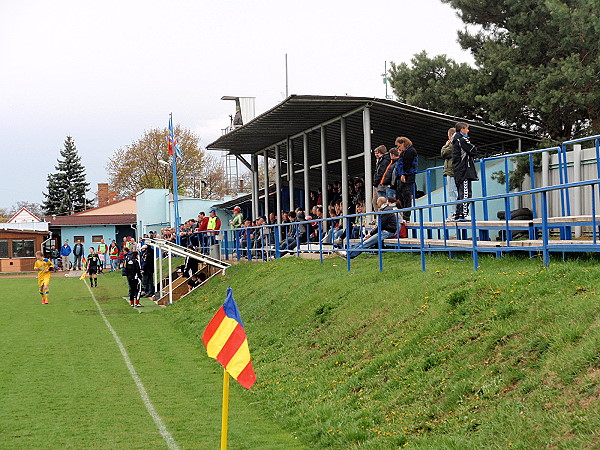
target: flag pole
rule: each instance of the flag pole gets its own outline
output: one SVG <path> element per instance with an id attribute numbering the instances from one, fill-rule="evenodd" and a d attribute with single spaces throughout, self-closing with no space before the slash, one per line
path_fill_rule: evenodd
<path id="1" fill-rule="evenodd" d="M 180 232 L 179 228 L 180 224 L 178 197 L 177 169 L 177 150 L 175 140 L 173 137 L 172 149 L 173 148 L 172 162 L 173 182 L 173 190 L 174 212 L 174 222 L 176 233 L 176 244 L 180 246 Z M 172 120 L 172 113 L 170 113 L 170 117 L 169 121 L 170 127 L 170 132 L 174 133 L 173 125 Z"/>
<path id="2" fill-rule="evenodd" d="M 228 372 L 224 369 L 223 386 L 222 414 L 221 448 L 219 449 L 224 450 L 228 449 L 227 448 L 228 420 L 228 409 L 229 387 L 229 379 L 230 377 Z"/>

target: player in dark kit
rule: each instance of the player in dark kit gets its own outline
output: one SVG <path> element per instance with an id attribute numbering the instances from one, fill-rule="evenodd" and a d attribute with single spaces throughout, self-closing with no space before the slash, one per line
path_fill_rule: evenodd
<path id="1" fill-rule="evenodd" d="M 87 257 L 86 264 L 86 272 L 88 273 L 90 280 L 90 287 L 97 287 L 97 274 L 99 270 L 100 264 L 100 260 L 99 256 L 95 251 L 94 247 L 90 247 L 90 253 Z"/>

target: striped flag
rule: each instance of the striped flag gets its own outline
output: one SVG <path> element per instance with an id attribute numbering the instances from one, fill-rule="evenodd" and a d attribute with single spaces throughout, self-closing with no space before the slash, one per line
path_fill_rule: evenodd
<path id="1" fill-rule="evenodd" d="M 172 114 L 170 115 L 169 124 L 169 133 L 167 138 L 168 140 L 168 154 L 173 157 L 173 149 L 175 149 L 177 157 L 182 157 L 182 154 L 176 138 L 174 134 L 174 132 L 172 120 Z"/>
<path id="2" fill-rule="evenodd" d="M 208 356 L 220 362 L 228 373 L 244 387 L 250 389 L 257 379 L 252 366 L 247 339 L 241 318 L 230 287 L 228 287 L 226 300 L 206 327 L 202 339 L 207 351 Z"/>

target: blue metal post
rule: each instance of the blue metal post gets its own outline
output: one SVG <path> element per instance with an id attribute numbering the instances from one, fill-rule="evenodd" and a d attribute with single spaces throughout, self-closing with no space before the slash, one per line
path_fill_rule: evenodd
<path id="1" fill-rule="evenodd" d="M 380 273 L 383 269 L 383 254 L 382 249 L 383 251 L 382 230 L 381 222 L 382 220 L 381 215 L 380 213 L 377 217 L 378 234 L 378 249 L 379 269 Z"/>
<path id="2" fill-rule="evenodd" d="M 428 203 L 432 205 L 432 199 L 431 190 L 432 192 L 431 183 L 431 170 L 429 167 L 426 171 L 427 187 L 428 193 L 427 191 L 428 199 Z M 433 219 L 432 218 L 432 212 L 431 208 L 428 209 L 429 215 L 429 219 L 430 223 Z"/>
<path id="3" fill-rule="evenodd" d="M 252 252 L 251 250 L 252 246 L 252 242 L 250 234 L 250 229 L 246 229 L 246 241 L 247 253 L 247 257 L 248 261 L 251 261 L 252 259 Z M 253 229 L 256 230 L 256 228 Z"/>
<path id="4" fill-rule="evenodd" d="M 543 190 L 542 195 L 542 230 L 543 252 L 543 261 L 545 266 L 549 266 L 549 259 L 548 236 L 548 217 L 547 192 Z"/>
<path id="5" fill-rule="evenodd" d="M 346 227 L 347 225 L 346 232 L 346 254 L 347 256 L 350 247 L 351 229 L 350 218 L 346 217 Z M 351 271 L 351 265 L 350 258 L 346 258 L 347 267 L 347 271 Z M 363 226 L 359 227 L 359 233 L 362 234 L 362 227 Z M 361 224 L 362 226 L 362 222 L 361 220 Z"/>
<path id="6" fill-rule="evenodd" d="M 598 178 L 600 178 L 600 141 L 597 137 L 595 140 L 596 157 L 596 161 L 597 167 Z"/>
<path id="7" fill-rule="evenodd" d="M 479 267 L 478 256 L 477 242 L 476 227 L 476 212 L 475 203 L 471 201 L 471 220 L 472 242 L 473 249 L 472 252 L 473 258 L 474 270 L 477 271 Z"/>
<path id="8" fill-rule="evenodd" d="M 322 223 L 324 222 L 319 221 L 318 224 L 318 231 L 319 249 L 320 263 L 323 264 L 323 258 L 322 239 L 323 239 L 322 234 Z"/>
<path id="9" fill-rule="evenodd" d="M 487 198 L 487 183 L 486 168 L 485 161 L 483 158 L 480 162 L 480 168 L 482 183 L 482 197 Z M 488 210 L 488 202 L 486 198 L 483 202 L 483 208 L 484 220 L 488 220 L 489 215 Z"/>
<path id="10" fill-rule="evenodd" d="M 281 227 L 279 224 L 272 230 L 274 231 L 275 247 L 275 258 L 278 259 L 281 257 L 280 248 L 280 237 Z"/>
<path id="11" fill-rule="evenodd" d="M 425 238 L 424 229 L 423 208 L 419 208 L 421 209 L 418 209 L 419 218 L 420 240 L 421 265 L 421 266 L 423 273 L 426 269 L 425 254 L 425 249 L 424 240 Z"/>
<path id="12" fill-rule="evenodd" d="M 224 230 L 224 243 L 225 259 L 228 260 L 229 260 L 229 248 L 228 235 L 228 231 L 226 230 Z"/>
<path id="13" fill-rule="evenodd" d="M 596 201 L 595 188 L 600 186 L 600 185 L 591 185 L 590 188 L 591 188 L 592 208 L 592 230 L 593 244 L 596 245 L 597 243 L 597 234 L 598 232 L 596 220 Z"/>
<path id="14" fill-rule="evenodd" d="M 563 165 L 564 171 L 564 182 L 567 183 L 569 182 L 568 177 L 568 160 L 567 155 L 566 146 L 564 143 L 562 146 L 564 167 Z M 565 191 L 567 214 L 569 216 L 571 215 L 570 200 L 569 194 L 569 190 L 568 187 Z"/>

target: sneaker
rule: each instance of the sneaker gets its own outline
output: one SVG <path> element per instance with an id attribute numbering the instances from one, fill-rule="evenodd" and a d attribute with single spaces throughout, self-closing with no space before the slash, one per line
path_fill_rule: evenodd
<path id="1" fill-rule="evenodd" d="M 139 303 L 135 305 L 136 308 L 143 307 L 145 306 Z"/>
<path id="2" fill-rule="evenodd" d="M 343 250 L 339 250 L 335 252 L 342 258 L 345 259 L 347 256 L 347 252 Z"/>
<path id="3" fill-rule="evenodd" d="M 449 222 L 457 220 L 455 216 L 455 214 L 450 215 L 448 218 L 446 218 L 447 223 L 448 222 Z"/>
<path id="4" fill-rule="evenodd" d="M 466 215 L 468 216 L 460 217 L 456 218 L 456 221 L 465 222 L 469 222 L 471 221 L 471 217 L 470 215 Z"/>

